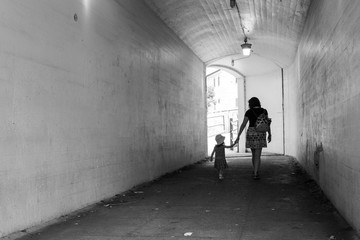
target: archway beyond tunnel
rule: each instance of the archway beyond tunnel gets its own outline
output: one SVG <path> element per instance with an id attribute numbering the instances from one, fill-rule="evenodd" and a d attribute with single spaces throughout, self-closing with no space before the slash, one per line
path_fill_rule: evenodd
<path id="1" fill-rule="evenodd" d="M 243 119 L 244 114 L 248 108 L 248 100 L 252 97 L 259 97 L 262 107 L 268 110 L 269 116 L 272 120 L 272 141 L 264 151 L 268 153 L 284 154 L 285 145 L 284 134 L 283 94 L 283 82 L 281 69 L 273 72 L 258 76 L 235 76 L 224 69 L 208 67 L 206 80 L 207 84 L 208 110 L 208 154 L 211 154 L 215 142 L 214 138 L 216 134 L 222 134 L 226 137 L 225 144 L 231 144 L 236 138 L 239 127 Z M 239 145 L 232 150 L 237 153 L 241 153 L 250 152 L 245 147 L 245 131 L 241 135 Z"/>

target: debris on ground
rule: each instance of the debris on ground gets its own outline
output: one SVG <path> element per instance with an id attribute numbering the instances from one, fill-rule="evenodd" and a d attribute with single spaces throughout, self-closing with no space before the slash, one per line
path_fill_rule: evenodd
<path id="1" fill-rule="evenodd" d="M 145 192 L 142 191 L 133 191 L 134 194 L 141 194 Z"/>
<path id="2" fill-rule="evenodd" d="M 117 194 L 113 197 L 109 199 L 101 201 L 99 204 L 100 204 L 107 208 L 112 208 L 113 206 L 117 206 L 122 205 L 128 203 L 134 202 L 145 198 L 139 196 L 144 194 L 144 191 L 136 190 L 133 189 L 121 194 Z"/>

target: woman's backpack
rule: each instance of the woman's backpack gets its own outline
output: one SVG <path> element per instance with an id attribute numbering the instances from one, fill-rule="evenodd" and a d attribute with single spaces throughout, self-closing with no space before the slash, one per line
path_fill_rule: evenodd
<path id="1" fill-rule="evenodd" d="M 257 118 L 256 122 L 255 123 L 255 130 L 258 132 L 266 132 L 270 130 L 271 119 L 266 115 L 265 114 L 263 111 L 258 117 L 254 111 L 253 112 Z"/>

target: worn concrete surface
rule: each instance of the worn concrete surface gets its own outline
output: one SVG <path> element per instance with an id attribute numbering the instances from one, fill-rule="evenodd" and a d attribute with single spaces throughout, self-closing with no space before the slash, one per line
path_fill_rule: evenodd
<path id="1" fill-rule="evenodd" d="M 212 163 L 207 161 L 192 165 L 170 174 L 164 176 L 157 180 L 117 196 L 71 216 L 63 216 L 58 223 L 33 232 L 27 230 L 21 240 L 71 240 L 76 239 L 80 240 L 147 239 L 219 239 L 264 240 L 271 239 L 283 240 L 358 239 L 349 225 L 345 222 L 322 194 L 319 188 L 289 157 L 264 155 L 260 180 L 253 180 L 251 176 L 251 161 L 248 155 L 236 155 L 228 157 L 229 166 L 224 181 L 219 181 Z"/>

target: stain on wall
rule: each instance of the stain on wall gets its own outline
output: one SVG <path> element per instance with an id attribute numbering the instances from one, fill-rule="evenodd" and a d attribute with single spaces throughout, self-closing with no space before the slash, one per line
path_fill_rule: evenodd
<path id="1" fill-rule="evenodd" d="M 142 1 L 125 0 L 119 1 L 108 0 L 100 1 L 67 0 L 63 1 L 19 1 L 5 0 L 0 2 L 0 109 L 1 113 L 0 126 L 0 223 L 0 237 L 50 220 L 124 191 L 138 184 L 152 180 L 161 175 L 202 159 L 206 156 L 206 107 L 205 103 L 204 64 L 185 45 Z"/>
<path id="2" fill-rule="evenodd" d="M 358 119 L 360 115 L 359 103 L 360 99 L 360 45 L 359 38 L 360 26 L 359 22 L 360 4 L 357 0 L 341 1 L 326 1 L 316 0 L 312 2 L 299 49 L 299 90 L 298 99 L 300 111 L 298 116 L 299 120 L 300 145 L 297 157 L 307 170 L 317 181 L 326 194 L 339 211 L 358 232 L 360 232 L 360 188 L 356 188 L 360 181 L 360 150 L 359 146 L 360 136 L 358 130 L 360 126 Z"/>

